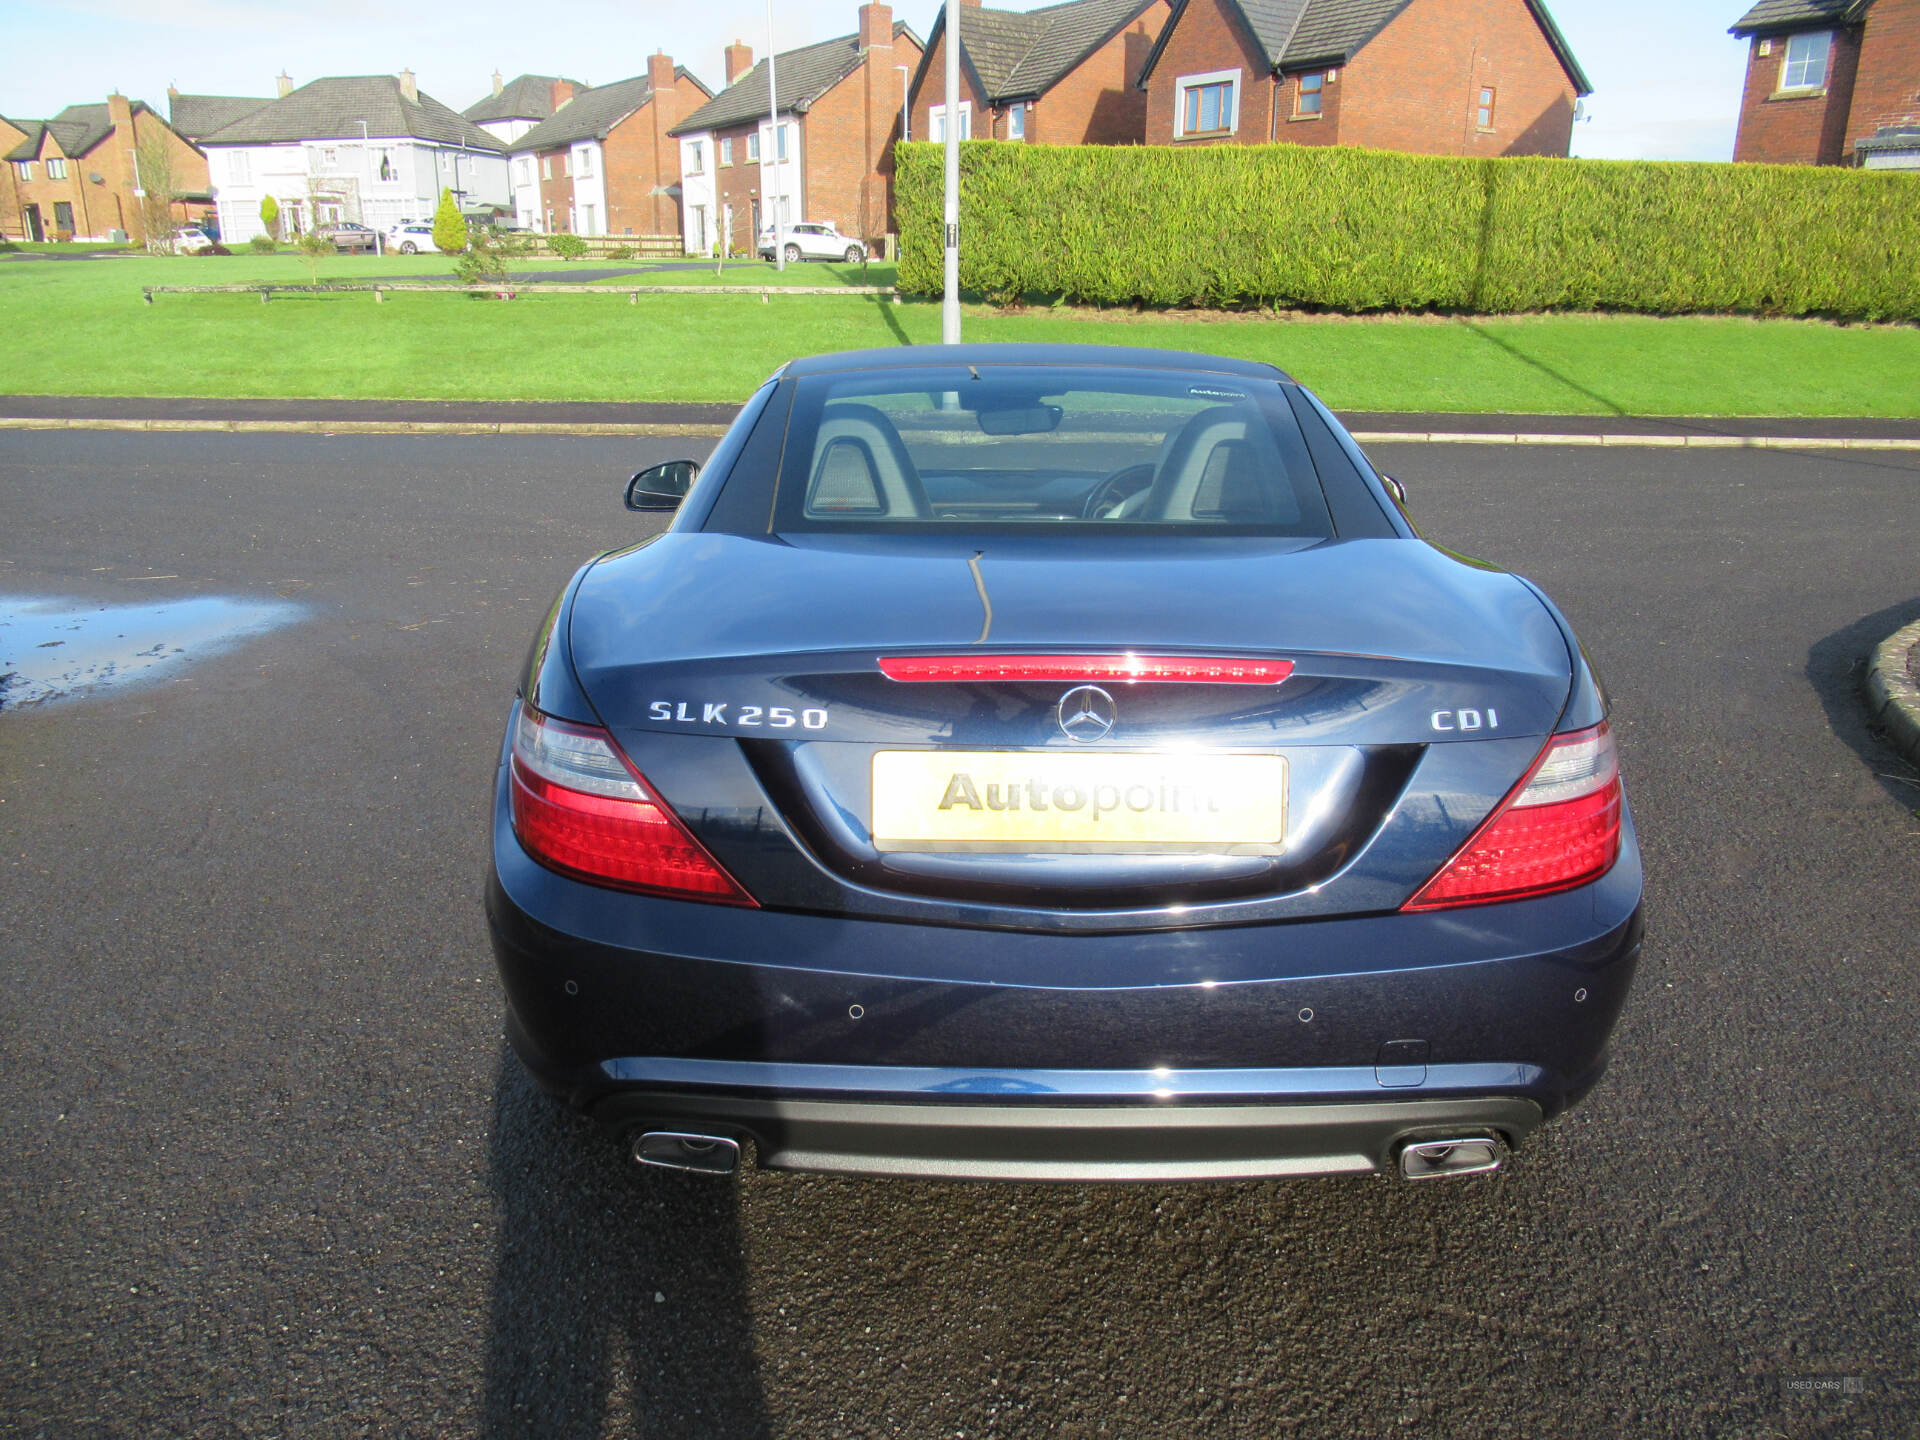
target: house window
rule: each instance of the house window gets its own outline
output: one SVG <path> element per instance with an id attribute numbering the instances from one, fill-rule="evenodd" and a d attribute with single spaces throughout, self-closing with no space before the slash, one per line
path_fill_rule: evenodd
<path id="1" fill-rule="evenodd" d="M 1476 124 L 1480 130 L 1492 130 L 1495 110 L 1495 90 L 1491 87 L 1480 87 L 1478 94 L 1478 100 L 1476 110 Z"/>
<path id="2" fill-rule="evenodd" d="M 593 173 L 593 149 L 588 147 L 573 153 L 576 164 L 573 173 L 579 177 L 590 178 Z"/>
<path id="3" fill-rule="evenodd" d="M 596 207 L 590 204 L 581 207 L 581 216 L 582 220 L 580 233 L 584 235 L 594 235 L 599 233 L 596 224 Z"/>
<path id="4" fill-rule="evenodd" d="M 1007 136 L 1009 140 L 1024 141 L 1027 137 L 1027 117 L 1029 106 L 1023 102 L 1011 106 L 1008 111 L 1007 124 Z"/>
<path id="5" fill-rule="evenodd" d="M 1198 135 L 1229 134 L 1237 130 L 1237 103 L 1241 73 L 1238 69 L 1181 77 L 1176 83 L 1175 138 Z"/>
<path id="6" fill-rule="evenodd" d="M 230 153 L 228 163 L 230 182 L 237 184 L 250 184 L 250 157 L 246 152 L 237 150 Z"/>
<path id="7" fill-rule="evenodd" d="M 1780 82 L 1780 90 L 1818 89 L 1826 83 L 1832 35 L 1828 32 L 1807 32 L 1788 37 Z"/>
<path id="8" fill-rule="evenodd" d="M 323 148 L 321 152 L 322 165 L 329 170 L 337 168 L 337 151 L 333 148 Z"/>
<path id="9" fill-rule="evenodd" d="M 542 169 L 543 177 L 547 179 L 553 178 L 552 161 L 552 156 L 547 156 L 542 158 Z"/>
<path id="10" fill-rule="evenodd" d="M 63 180 L 67 178 L 67 162 L 63 159 L 50 157 L 45 161 L 48 180 Z"/>
<path id="11" fill-rule="evenodd" d="M 19 180 L 26 182 L 34 181 L 34 164 L 30 161 L 24 161 L 16 163 L 16 170 Z"/>
<path id="12" fill-rule="evenodd" d="M 733 162 L 733 142 L 730 136 L 719 141 L 719 151 L 718 164 L 723 167 L 731 166 Z"/>
<path id="13" fill-rule="evenodd" d="M 1324 96 L 1325 74 L 1321 72 L 1300 75 L 1298 83 L 1295 114 L 1300 115 L 1318 115 L 1322 113 Z"/>
<path id="14" fill-rule="evenodd" d="M 392 181 L 395 177 L 395 171 L 388 151 L 382 150 L 379 156 L 379 161 L 377 169 L 378 179 L 384 182 Z"/>
<path id="15" fill-rule="evenodd" d="M 688 144 L 688 157 L 689 161 L 687 174 L 698 175 L 704 174 L 704 143 L 699 141 L 693 141 Z"/>
<path id="16" fill-rule="evenodd" d="M 929 114 L 929 139 L 942 144 L 947 137 L 946 106 L 931 106 Z M 959 116 L 958 138 L 963 141 L 971 139 L 971 103 L 962 101 L 958 108 Z"/>
<path id="17" fill-rule="evenodd" d="M 781 123 L 775 127 L 777 146 L 777 162 L 785 162 L 788 158 L 788 132 L 791 127 Z"/>
<path id="18" fill-rule="evenodd" d="M 518 178 L 518 183 L 524 185 L 532 182 L 531 160 L 526 158 L 521 158 L 516 167 Z"/>
<path id="19" fill-rule="evenodd" d="M 756 130 L 747 136 L 747 159 L 751 162 L 759 162 L 761 150 L 759 135 Z"/>

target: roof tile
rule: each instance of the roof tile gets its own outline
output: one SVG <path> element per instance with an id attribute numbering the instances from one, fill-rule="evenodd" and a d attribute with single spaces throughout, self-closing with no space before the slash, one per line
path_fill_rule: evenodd
<path id="1" fill-rule="evenodd" d="M 372 139 L 416 139 L 497 152 L 505 150 L 501 142 L 426 93 L 418 92 L 418 101 L 406 100 L 394 75 L 374 75 L 318 78 L 203 138 L 206 145 L 239 145 L 288 143 L 312 140 L 361 138 L 363 121 Z"/>

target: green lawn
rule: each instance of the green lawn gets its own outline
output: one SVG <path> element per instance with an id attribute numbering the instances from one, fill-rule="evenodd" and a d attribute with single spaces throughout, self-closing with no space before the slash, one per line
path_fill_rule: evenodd
<path id="1" fill-rule="evenodd" d="M 263 306 L 254 296 L 160 296 L 152 307 L 140 303 L 141 284 L 305 283 L 310 267 L 297 256 L 0 263 L 0 326 L 8 337 L 5 388 L 16 393 L 456 399 L 740 400 L 784 359 L 823 351 L 937 341 L 938 304 L 844 297 L 644 296 L 638 304 L 593 296 L 524 297 L 510 303 L 434 295 L 285 297 Z M 1545 316 L 1498 319 L 1289 319 L 1036 309 L 1014 313 L 969 305 L 964 323 L 968 340 L 1115 343 L 1205 351 L 1278 363 L 1340 409 L 1492 412 L 1920 416 L 1920 328 L 1714 318 Z M 799 265 L 779 278 L 767 265 L 730 265 L 719 283 L 858 284 L 891 280 L 891 266 Z M 320 280 L 448 276 L 445 257 L 329 257 L 316 265 Z M 647 280 L 665 287 L 714 283 L 712 270 L 660 272 Z M 532 260 L 519 269 L 564 270 L 555 260 Z"/>
<path id="2" fill-rule="evenodd" d="M 126 244 L 111 242 L 70 242 L 44 241 L 38 242 L 21 240 L 17 241 L 0 241 L 0 253 L 15 252 L 34 254 L 73 254 L 130 249 Z"/>

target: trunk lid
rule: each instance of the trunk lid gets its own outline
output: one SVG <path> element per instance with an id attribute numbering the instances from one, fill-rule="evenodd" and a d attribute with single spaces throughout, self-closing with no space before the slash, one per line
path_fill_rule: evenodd
<path id="1" fill-rule="evenodd" d="M 1523 772 L 1567 700 L 1572 664 L 1558 625 L 1533 593 L 1509 574 L 1465 565 L 1416 540 L 1306 542 L 1278 539 L 1077 540 L 669 535 L 594 566 L 573 605 L 570 650 L 583 689 L 629 755 L 762 904 L 966 920 L 966 906 L 1177 923 L 1145 913 L 1186 906 L 1177 922 L 1391 907 L 1440 865 Z M 879 671 L 889 655 L 1128 653 L 1285 658 L 1294 669 L 1282 684 L 1106 683 L 1112 727 L 1089 743 L 1067 733 L 1064 681 L 898 682 Z M 1272 804 L 1275 834 L 1234 831 L 1222 821 L 1169 822 L 1166 793 L 1224 756 L 1205 805 Z M 1036 793 L 1059 808 L 1084 795 L 1145 797 L 1146 819 L 1112 839 L 1126 806 L 1109 807 L 1106 830 L 1032 813 Z M 904 775 L 926 789 L 924 830 L 885 812 Z"/>

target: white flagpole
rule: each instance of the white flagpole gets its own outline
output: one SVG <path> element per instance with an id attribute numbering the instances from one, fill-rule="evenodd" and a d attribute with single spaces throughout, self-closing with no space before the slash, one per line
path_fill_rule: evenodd
<path id="1" fill-rule="evenodd" d="M 943 345 L 958 345 L 961 341 L 961 316 L 959 300 L 959 144 L 960 137 L 959 34 L 960 0 L 946 0 L 945 71 L 945 92 L 944 279 L 941 329 Z"/>
<path id="2" fill-rule="evenodd" d="M 784 271 L 784 243 L 779 208 L 780 178 L 779 143 L 780 136 L 775 75 L 775 54 L 772 0 L 767 0 L 768 44 L 769 98 L 771 131 L 769 137 L 770 154 L 767 158 L 772 178 L 768 186 L 767 202 L 774 231 L 774 260 L 777 271 Z"/>

